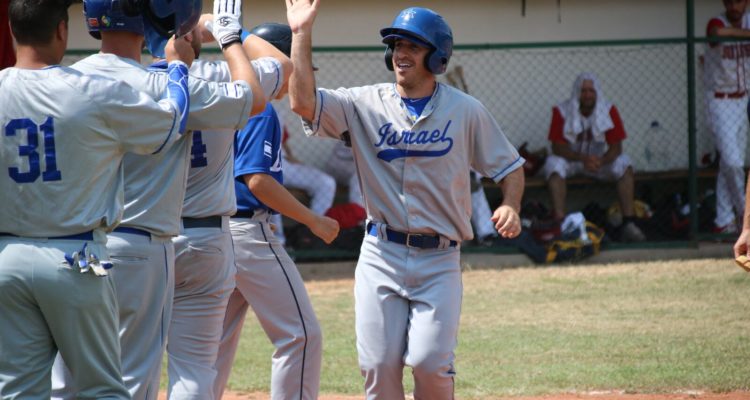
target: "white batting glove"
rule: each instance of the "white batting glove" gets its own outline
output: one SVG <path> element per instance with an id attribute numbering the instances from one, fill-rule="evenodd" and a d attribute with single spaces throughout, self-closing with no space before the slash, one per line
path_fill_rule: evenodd
<path id="1" fill-rule="evenodd" d="M 234 43 L 241 43 L 241 32 L 242 28 L 240 20 L 241 18 L 241 0 L 214 0 L 214 22 L 211 28 L 214 37 L 223 49 Z"/>

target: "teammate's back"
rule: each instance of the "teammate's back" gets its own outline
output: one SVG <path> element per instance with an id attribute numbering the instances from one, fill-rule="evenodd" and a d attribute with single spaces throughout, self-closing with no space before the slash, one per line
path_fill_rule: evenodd
<path id="1" fill-rule="evenodd" d="M 74 234 L 102 227 L 112 227 L 122 214 L 122 175 L 117 172 L 120 167 L 118 160 L 127 152 L 146 154 L 154 153 L 166 142 L 178 137 L 175 113 L 157 106 L 153 101 L 123 83 L 101 77 L 87 76 L 69 68 L 55 66 L 38 70 L 10 68 L 0 72 L 0 122 L 4 133 L 0 138 L 1 149 L 0 169 L 8 173 L 0 182 L 0 191 L 6 195 L 6 201 L 14 205 L 0 208 L 0 232 L 32 237 L 44 237 Z"/>

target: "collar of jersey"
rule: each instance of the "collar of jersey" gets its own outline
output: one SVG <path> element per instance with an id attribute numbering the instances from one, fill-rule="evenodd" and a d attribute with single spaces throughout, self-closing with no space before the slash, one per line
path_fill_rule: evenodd
<path id="1" fill-rule="evenodd" d="M 151 64 L 148 69 L 157 70 L 163 70 L 167 69 L 169 63 L 165 60 L 161 60 Z"/>
<path id="2" fill-rule="evenodd" d="M 113 60 L 117 60 L 120 62 L 127 64 L 131 66 L 136 66 L 142 69 L 145 67 L 135 60 L 126 57 L 122 57 L 111 53 L 103 53 L 99 52 L 101 53 L 96 53 L 96 57 L 104 63 L 109 66 L 113 66 Z"/>
<path id="3" fill-rule="evenodd" d="M 435 88 L 428 103 L 425 106 L 420 116 L 418 117 L 413 117 L 406 107 L 403 100 L 398 92 L 396 87 L 396 83 L 392 83 L 392 95 L 398 100 L 402 110 L 403 115 L 410 121 L 413 125 L 422 120 L 428 117 L 432 112 L 434 110 L 437 99 L 440 94 L 440 88 L 442 84 L 438 82 L 436 82 Z"/>

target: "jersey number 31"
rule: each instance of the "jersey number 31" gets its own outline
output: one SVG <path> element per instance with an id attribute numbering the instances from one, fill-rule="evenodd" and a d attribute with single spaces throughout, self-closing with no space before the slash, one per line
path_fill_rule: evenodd
<path id="1" fill-rule="evenodd" d="M 18 155 L 22 157 L 28 157 L 29 170 L 24 172 L 17 167 L 8 167 L 9 176 L 17 183 L 30 183 L 36 181 L 41 174 L 43 181 L 57 181 L 61 180 L 61 172 L 57 169 L 54 136 L 54 127 L 52 117 L 48 117 L 45 122 L 38 126 L 30 118 L 16 119 L 12 120 L 4 127 L 4 135 L 10 137 L 15 136 L 20 132 L 26 131 L 26 145 L 18 145 Z M 40 156 L 37 151 L 39 144 L 39 131 L 41 131 L 43 136 L 43 147 L 45 167 L 44 173 L 41 171 L 40 160 Z"/>

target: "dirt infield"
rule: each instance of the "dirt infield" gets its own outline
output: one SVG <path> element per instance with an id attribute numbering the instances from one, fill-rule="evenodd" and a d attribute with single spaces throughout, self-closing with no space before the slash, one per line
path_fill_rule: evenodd
<path id="1" fill-rule="evenodd" d="M 706 393 L 699 391 L 687 391 L 679 393 L 663 394 L 649 394 L 627 393 L 615 391 L 603 392 L 565 394 L 532 397 L 497 397 L 485 398 L 488 400 L 498 400 L 502 399 L 511 400 L 750 400 L 750 392 Z M 228 392 L 221 398 L 224 400 L 270 400 L 270 396 L 266 393 L 246 393 Z M 319 396 L 319 400 L 359 400 L 364 397 L 361 396 L 327 395 Z M 165 393 L 161 393 L 158 400 L 166 400 Z"/>

